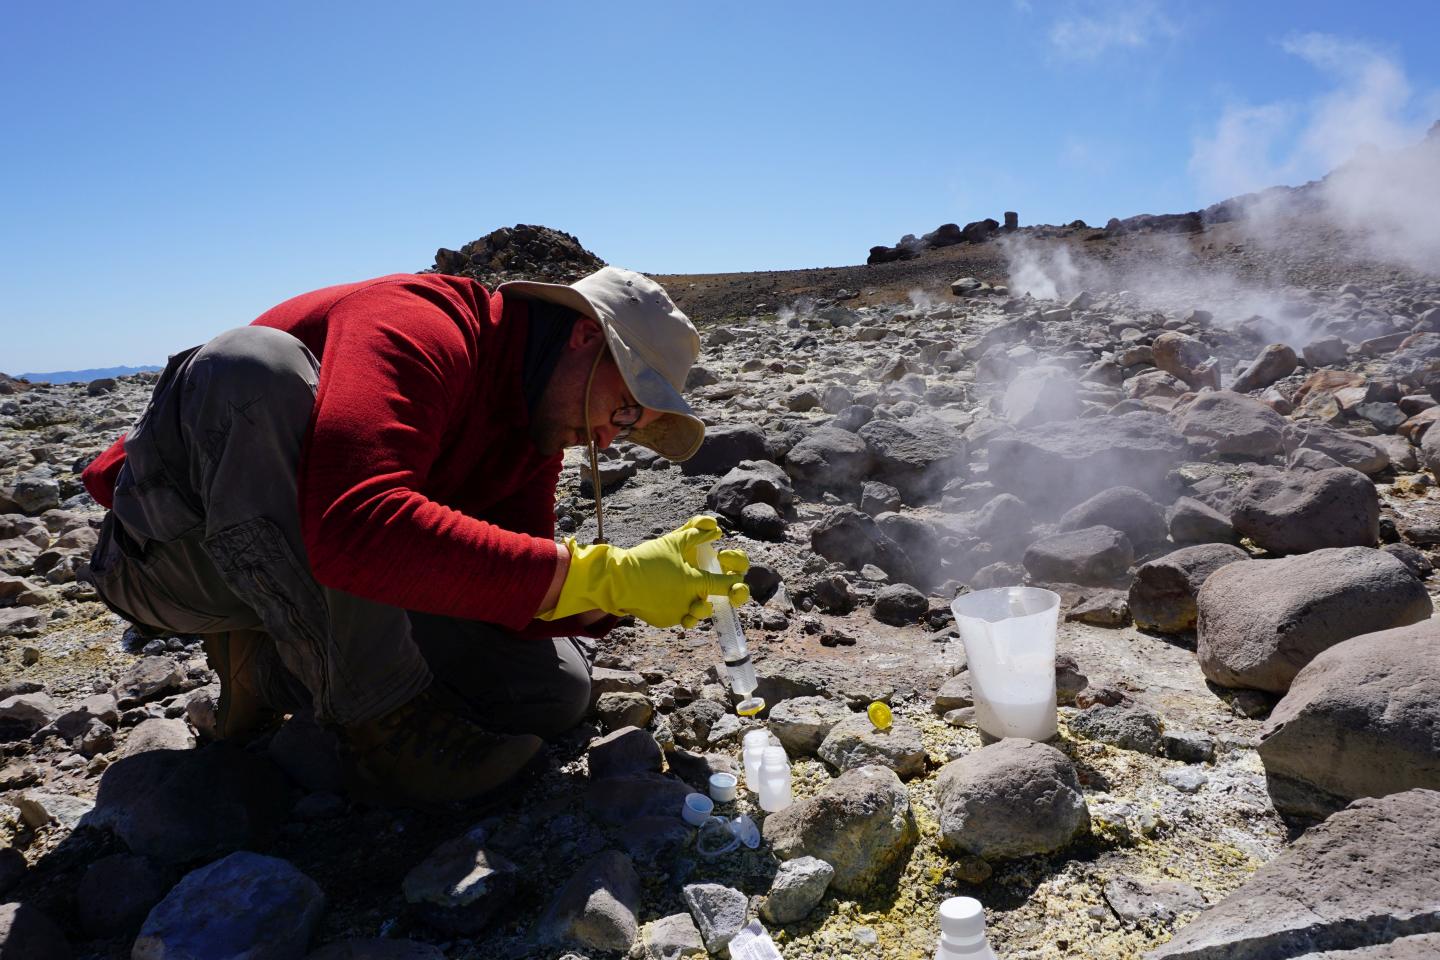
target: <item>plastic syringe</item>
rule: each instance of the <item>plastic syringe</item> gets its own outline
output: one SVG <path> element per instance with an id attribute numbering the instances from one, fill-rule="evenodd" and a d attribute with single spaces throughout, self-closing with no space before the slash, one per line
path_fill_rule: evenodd
<path id="1" fill-rule="evenodd" d="M 742 701 L 737 707 L 737 712 L 743 715 L 758 713 L 765 706 L 762 699 L 750 697 L 757 685 L 754 666 L 748 651 L 748 645 L 738 615 L 727 596 L 716 595 L 709 598 L 713 609 L 712 623 L 719 639 L 731 689 Z M 697 558 L 699 567 L 709 573 L 722 573 L 714 546 L 707 543 L 697 546 Z"/>

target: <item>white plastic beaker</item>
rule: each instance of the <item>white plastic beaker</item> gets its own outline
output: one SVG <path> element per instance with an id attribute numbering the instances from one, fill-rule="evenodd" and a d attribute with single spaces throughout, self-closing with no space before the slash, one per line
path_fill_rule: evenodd
<path id="1" fill-rule="evenodd" d="M 970 593 L 956 598 L 951 605 L 966 651 L 977 724 L 982 731 L 997 738 L 1020 737 L 1044 742 L 1057 734 L 1055 668 L 1056 636 L 1060 597 L 1052 591 L 1027 587 L 1002 587 Z"/>

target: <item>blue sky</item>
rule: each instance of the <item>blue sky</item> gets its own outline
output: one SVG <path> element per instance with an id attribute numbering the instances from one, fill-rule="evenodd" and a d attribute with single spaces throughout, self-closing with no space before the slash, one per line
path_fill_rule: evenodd
<path id="1" fill-rule="evenodd" d="M 0 369 L 11 372 L 158 362 L 307 288 L 429 266 L 436 246 L 457 246 L 502 225 L 534 221 L 569 231 L 607 261 L 651 272 L 708 272 L 860 263 L 870 245 L 1015 209 L 1026 224 L 1189 210 L 1278 177 L 1293 183 L 1322 175 L 1357 135 L 1402 141 L 1440 117 L 1440 64 L 1434 55 L 1440 7 L 1433 3 L 914 2 L 887 7 L 870 2 L 450 4 L 246 2 L 8 4 L 0 22 L 0 184 Z"/>

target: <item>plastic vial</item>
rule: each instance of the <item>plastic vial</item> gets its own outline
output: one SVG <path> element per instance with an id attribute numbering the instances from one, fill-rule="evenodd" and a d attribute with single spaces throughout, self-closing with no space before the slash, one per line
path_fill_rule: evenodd
<path id="1" fill-rule="evenodd" d="M 985 920 L 983 907 L 979 901 L 968 897 L 958 897 L 945 900 L 939 907 L 941 933 L 933 960 L 997 960 L 996 955 L 989 945 L 985 933 Z"/>
<path id="2" fill-rule="evenodd" d="M 773 813 L 788 807 L 792 801 L 792 786 L 790 765 L 784 748 L 779 746 L 770 746 L 765 748 L 759 773 L 758 800 L 761 809 L 768 813 Z"/>
<path id="3" fill-rule="evenodd" d="M 771 735 L 765 730 L 753 730 L 744 734 L 742 752 L 742 762 L 746 787 L 750 791 L 759 793 L 759 776 L 764 750 L 772 744 Z"/>
<path id="4" fill-rule="evenodd" d="M 750 697 L 757 685 L 754 667 L 748 651 L 748 645 L 738 617 L 727 596 L 716 595 L 709 598 L 713 608 L 712 623 L 720 642 L 731 689 L 735 694 L 743 699 Z M 708 572 L 717 574 L 722 572 L 713 544 L 705 543 L 697 547 L 697 559 L 701 568 Z"/>

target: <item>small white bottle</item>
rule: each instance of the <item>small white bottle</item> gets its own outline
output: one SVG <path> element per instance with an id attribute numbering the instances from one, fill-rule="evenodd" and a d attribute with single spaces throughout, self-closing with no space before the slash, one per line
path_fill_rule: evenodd
<path id="1" fill-rule="evenodd" d="M 759 776 L 764 750 L 772 744 L 769 732 L 763 729 L 747 732 L 743 737 L 742 758 L 746 789 L 758 793 L 759 789 Z"/>
<path id="2" fill-rule="evenodd" d="M 790 766 L 784 748 L 780 746 L 767 746 L 764 751 L 759 775 L 758 800 L 761 809 L 768 813 L 773 813 L 788 807 L 792 801 L 792 786 Z"/>
<path id="3" fill-rule="evenodd" d="M 997 960 L 985 934 L 985 919 L 983 907 L 978 900 L 967 897 L 958 897 L 945 900 L 939 908 L 941 934 L 933 960 Z"/>

